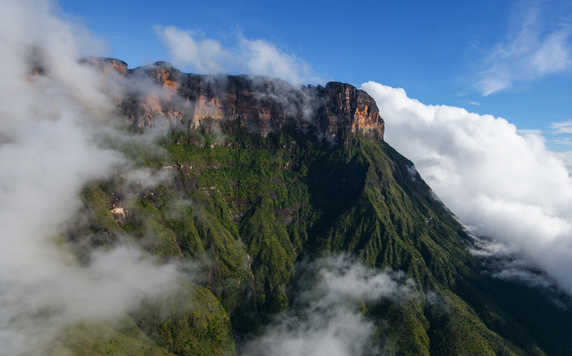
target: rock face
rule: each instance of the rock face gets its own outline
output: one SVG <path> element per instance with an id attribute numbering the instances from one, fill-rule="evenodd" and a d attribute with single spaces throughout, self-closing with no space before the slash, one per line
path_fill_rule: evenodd
<path id="1" fill-rule="evenodd" d="M 225 121 L 237 121 L 240 125 L 264 136 L 293 122 L 299 127 L 316 129 L 318 135 L 332 142 L 342 140 L 348 133 L 373 136 L 383 140 L 384 124 L 375 101 L 365 92 L 351 85 L 337 82 L 329 82 L 324 86 L 306 86 L 297 88 L 284 81 L 262 77 L 201 75 L 182 73 L 167 62 L 157 62 L 151 65 L 128 70 L 125 62 L 107 58 L 97 61 L 92 58 L 88 60 L 104 70 L 112 68 L 128 78 L 144 81 L 152 81 L 163 89 L 154 91 L 134 91 L 121 105 L 122 111 L 126 114 L 136 127 L 154 127 L 166 119 L 187 127 L 199 127 L 207 121 L 218 123 Z"/>
<path id="2" fill-rule="evenodd" d="M 123 76 L 126 75 L 128 66 L 126 62 L 116 59 L 112 58 L 100 57 L 88 57 L 81 60 L 81 63 L 84 63 L 93 65 L 106 73 L 110 73 L 113 69 Z"/>
<path id="3" fill-rule="evenodd" d="M 329 82 L 324 89 L 319 87 L 320 96 L 324 98 L 324 104 L 326 122 L 327 134 L 330 136 L 335 135 L 340 131 L 349 129 L 350 132 L 361 134 L 372 134 L 382 139 L 384 134 L 384 122 L 380 115 L 376 102 L 364 91 L 358 89 L 351 85 L 337 82 Z"/>

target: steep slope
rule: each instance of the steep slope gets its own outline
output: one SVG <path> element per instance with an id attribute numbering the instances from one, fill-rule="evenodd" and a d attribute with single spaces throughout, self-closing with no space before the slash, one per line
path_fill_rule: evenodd
<path id="1" fill-rule="evenodd" d="M 160 138 L 161 151 L 133 145 L 118 148 L 141 166 L 169 176 L 155 187 L 125 181 L 120 175 L 85 187 L 82 225 L 69 232 L 69 239 L 82 249 L 105 246 L 128 234 L 153 255 L 185 261 L 201 261 L 199 279 L 188 283 L 181 294 L 162 301 L 155 301 L 126 317 L 129 328 L 102 326 L 113 336 L 93 337 L 83 333 L 69 338 L 68 344 L 92 349 L 94 354 L 109 354 L 106 343 L 112 344 L 116 353 L 136 353 L 144 346 L 158 348 L 150 354 L 219 355 L 235 353 L 244 338 L 257 334 L 277 313 L 287 310 L 300 292 L 298 262 L 332 254 L 352 254 L 369 266 L 404 271 L 416 284 L 419 297 L 400 303 L 381 302 L 364 306 L 363 313 L 378 327 L 373 342 L 392 355 L 472 355 L 571 354 L 572 346 L 565 334 L 572 326 L 571 299 L 558 293 L 494 278 L 486 272 L 482 260 L 468 252 L 473 242 L 449 210 L 433 194 L 410 162 L 383 141 L 384 123 L 372 98 L 348 84 L 330 83 L 323 87 L 306 87 L 299 90 L 284 83 L 261 78 L 233 77 L 208 77 L 181 73 L 165 63 L 132 70 L 120 62 L 90 59 L 91 63 L 110 64 L 128 78 L 150 78 L 163 88 L 161 95 L 133 92 L 120 105 L 120 110 L 130 121 L 133 136 L 143 129 L 169 123 L 169 132 Z"/>

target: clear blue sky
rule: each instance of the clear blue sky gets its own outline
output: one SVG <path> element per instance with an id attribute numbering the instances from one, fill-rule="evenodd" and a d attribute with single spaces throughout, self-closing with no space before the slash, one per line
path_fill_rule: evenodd
<path id="1" fill-rule="evenodd" d="M 572 120 L 572 58 L 568 52 L 572 46 L 569 27 L 572 23 L 572 1 L 521 2 L 496 0 L 464 1 L 277 1 L 130 1 L 93 1 L 59 0 L 60 7 L 67 15 L 84 24 L 91 32 L 107 41 L 112 56 L 125 60 L 132 67 L 159 60 L 169 60 L 169 55 L 152 26 L 175 26 L 180 29 L 199 32 L 222 43 L 232 42 L 239 33 L 249 39 L 262 39 L 303 60 L 323 78 L 352 83 L 357 86 L 368 80 L 406 89 L 409 96 L 428 104 L 444 104 L 465 107 L 471 111 L 505 117 L 523 129 L 541 129 L 550 140 L 550 123 Z M 485 78 L 493 80 L 510 76 L 510 85 L 489 95 L 477 83 Z M 566 150 L 570 147 L 548 142 L 556 150 Z"/>

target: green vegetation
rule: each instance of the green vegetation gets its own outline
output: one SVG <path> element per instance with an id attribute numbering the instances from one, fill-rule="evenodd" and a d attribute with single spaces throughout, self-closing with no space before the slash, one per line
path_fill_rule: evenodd
<path id="1" fill-rule="evenodd" d="M 567 337 L 567 331 L 572 329 L 572 314 L 551 301 L 550 296 L 534 288 L 492 278 L 483 273 L 479 260 L 466 251 L 470 240 L 456 220 L 412 169 L 412 164 L 387 144 L 365 137 L 346 137 L 342 146 L 318 141 L 312 132 L 303 133 L 291 128 L 264 137 L 248 133 L 236 124 L 223 128 L 224 136 L 206 128 L 193 131 L 173 131 L 160 142 L 165 151 L 160 154 L 147 149 L 129 148 L 125 153 L 142 165 L 171 172 L 171 177 L 156 188 L 134 190 L 118 176 L 84 189 L 85 212 L 89 221 L 85 226 L 69 233 L 71 239 L 88 238 L 94 247 L 111 243 L 123 234 L 129 234 L 150 252 L 161 257 L 202 261 L 204 280 L 188 286 L 182 294 L 147 304 L 128 317 L 132 324 L 127 330 L 100 326 L 75 328 L 67 334 L 61 350 L 71 349 L 77 355 L 123 354 L 176 355 L 226 355 L 235 353 L 235 341 L 259 331 L 275 314 L 288 308 L 297 292 L 295 263 L 301 259 L 341 253 L 353 254 L 369 266 L 403 271 L 417 283 L 420 295 L 435 295 L 436 303 L 422 297 L 403 304 L 380 303 L 364 311 L 379 326 L 375 337 L 384 342 L 388 353 L 399 355 L 483 355 L 572 354 L 572 343 Z M 123 221 L 110 213 L 113 203 L 128 211 Z"/>

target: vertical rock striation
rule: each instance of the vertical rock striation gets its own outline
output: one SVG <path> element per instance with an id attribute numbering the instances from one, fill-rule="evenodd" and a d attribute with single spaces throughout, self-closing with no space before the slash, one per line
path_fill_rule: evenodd
<path id="1" fill-rule="evenodd" d="M 264 136 L 271 132 L 279 130 L 289 123 L 293 122 L 302 127 L 312 127 L 316 129 L 319 136 L 333 142 L 340 141 L 349 134 L 370 135 L 382 140 L 384 133 L 384 123 L 374 99 L 365 92 L 345 83 L 330 82 L 324 86 L 311 86 L 295 87 L 284 81 L 265 77 L 234 75 L 202 75 L 183 73 L 166 62 L 157 62 L 151 65 L 128 70 L 125 62 L 108 58 L 97 59 L 90 58 L 85 61 L 105 70 L 114 69 L 129 79 L 153 82 L 162 89 L 155 91 L 141 91 L 135 90 L 121 103 L 121 109 L 129 118 L 136 127 L 153 127 L 165 120 L 189 127 L 199 127 L 207 120 L 220 124 L 224 121 L 238 121 L 240 125 Z"/>

